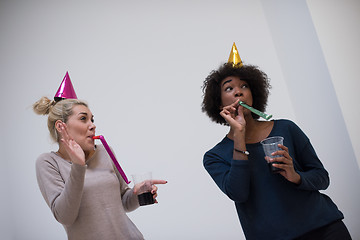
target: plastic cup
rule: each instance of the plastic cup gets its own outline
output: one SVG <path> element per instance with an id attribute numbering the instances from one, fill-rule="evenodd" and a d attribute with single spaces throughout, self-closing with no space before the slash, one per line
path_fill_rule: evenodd
<path id="1" fill-rule="evenodd" d="M 284 170 L 274 167 L 273 164 L 281 164 L 281 162 L 270 162 L 270 159 L 278 157 L 280 157 L 283 155 L 270 155 L 274 152 L 278 151 L 279 150 L 283 150 L 277 145 L 279 144 L 283 145 L 283 140 L 284 138 L 280 136 L 276 136 L 274 137 L 270 137 L 265 139 L 260 142 L 261 143 L 266 157 L 265 159 L 267 160 L 269 167 L 270 171 L 273 173 L 277 173 Z"/>
<path id="2" fill-rule="evenodd" d="M 152 188 L 152 174 L 151 172 L 147 172 L 145 173 L 132 175 L 133 181 L 134 181 L 134 185 L 138 184 L 142 184 L 141 185 L 137 194 L 138 194 L 138 198 L 140 206 L 148 205 L 156 203 L 151 192 Z"/>

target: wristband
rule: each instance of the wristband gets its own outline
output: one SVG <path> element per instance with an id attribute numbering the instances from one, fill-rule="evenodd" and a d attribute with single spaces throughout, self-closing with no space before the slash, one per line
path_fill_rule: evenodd
<path id="1" fill-rule="evenodd" d="M 241 153 L 242 153 L 248 156 L 249 154 L 249 152 L 245 150 L 246 151 L 239 150 L 235 148 L 234 147 L 234 151 Z"/>

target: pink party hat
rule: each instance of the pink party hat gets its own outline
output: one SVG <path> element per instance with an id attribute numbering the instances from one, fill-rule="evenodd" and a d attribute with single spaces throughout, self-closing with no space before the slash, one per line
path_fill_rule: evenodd
<path id="1" fill-rule="evenodd" d="M 57 101 L 64 99 L 77 99 L 77 97 L 74 89 L 69 76 L 68 72 L 66 72 L 66 74 L 61 84 L 54 97 L 54 100 Z"/>

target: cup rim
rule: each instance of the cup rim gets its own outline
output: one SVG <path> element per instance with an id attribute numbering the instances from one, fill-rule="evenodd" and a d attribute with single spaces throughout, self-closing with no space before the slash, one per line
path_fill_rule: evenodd
<path id="1" fill-rule="evenodd" d="M 264 145 L 269 145 L 274 144 L 276 143 L 264 143 L 264 141 L 272 139 L 277 138 L 281 139 L 283 142 L 284 138 L 285 137 L 279 136 L 272 136 L 274 137 L 269 137 L 264 139 L 261 141 L 259 142 Z"/>
<path id="2" fill-rule="evenodd" d="M 143 182 L 144 181 L 149 180 L 153 180 L 152 173 L 152 171 L 146 171 L 148 172 L 143 172 L 131 174 L 134 184 Z"/>

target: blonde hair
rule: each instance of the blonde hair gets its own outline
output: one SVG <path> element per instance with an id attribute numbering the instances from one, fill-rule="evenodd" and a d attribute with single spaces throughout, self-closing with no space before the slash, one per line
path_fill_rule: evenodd
<path id="1" fill-rule="evenodd" d="M 43 115 L 48 115 L 48 119 L 47 123 L 51 138 L 56 142 L 60 140 L 55 127 L 55 123 L 58 119 L 66 123 L 69 116 L 73 114 L 72 110 L 74 106 L 78 105 L 82 105 L 88 107 L 87 103 L 81 100 L 75 99 L 65 99 L 58 101 L 51 100 L 47 97 L 43 97 L 33 104 L 33 109 L 36 114 Z"/>

